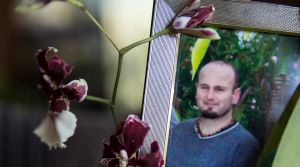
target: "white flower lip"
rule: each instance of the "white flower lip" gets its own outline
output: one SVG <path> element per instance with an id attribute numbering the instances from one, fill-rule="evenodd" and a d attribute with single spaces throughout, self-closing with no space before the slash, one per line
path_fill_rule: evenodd
<path id="1" fill-rule="evenodd" d="M 47 116 L 43 119 L 39 126 L 34 130 L 34 134 L 35 134 L 39 137 L 41 141 L 48 145 L 49 149 L 53 149 L 52 148 L 56 149 L 57 147 L 61 148 L 65 148 L 67 146 L 63 143 L 66 142 L 69 137 L 73 136 L 76 126 L 77 119 L 76 118 L 74 114 L 69 111 L 63 111 L 59 113 L 48 112 Z"/>

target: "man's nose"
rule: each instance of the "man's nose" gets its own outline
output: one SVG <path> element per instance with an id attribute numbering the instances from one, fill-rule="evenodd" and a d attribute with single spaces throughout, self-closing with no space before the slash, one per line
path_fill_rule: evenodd
<path id="1" fill-rule="evenodd" d="M 207 95 L 207 99 L 212 99 L 214 97 L 214 93 L 213 89 L 209 89 L 211 90 L 208 90 L 206 97 Z"/>

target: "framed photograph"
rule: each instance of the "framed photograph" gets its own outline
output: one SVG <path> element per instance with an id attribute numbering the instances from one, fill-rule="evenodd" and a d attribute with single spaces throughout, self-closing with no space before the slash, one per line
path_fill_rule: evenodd
<path id="1" fill-rule="evenodd" d="M 219 34 L 222 39 L 214 41 L 208 41 L 208 47 L 200 53 L 205 56 L 199 65 L 193 67 L 193 55 L 200 46 L 203 39 L 177 34 L 163 36 L 151 42 L 149 54 L 143 108 L 143 119 L 150 124 L 152 128 L 141 151 L 141 155 L 149 151 L 150 143 L 155 140 L 159 143 L 161 150 L 166 158 L 169 131 L 172 125 L 177 123 L 170 120 L 174 115 L 179 122 L 191 118 L 199 117 L 200 113 L 196 106 L 195 93 L 198 70 L 205 64 L 214 60 L 223 60 L 230 63 L 239 71 L 241 94 L 240 100 L 234 109 L 234 117 L 263 144 L 270 130 L 279 117 L 294 90 L 300 82 L 300 20 L 299 7 L 265 3 L 261 2 L 248 2 L 213 0 L 202 0 L 200 5 L 213 4 L 216 9 L 214 14 L 210 21 L 203 26 L 214 28 Z M 162 0 L 156 0 L 153 18 L 152 33 L 157 32 L 165 27 L 178 11 L 188 1 Z"/>

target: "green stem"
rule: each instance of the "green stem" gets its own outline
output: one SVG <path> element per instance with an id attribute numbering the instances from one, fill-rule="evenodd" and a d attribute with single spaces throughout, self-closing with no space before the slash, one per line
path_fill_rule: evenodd
<path id="1" fill-rule="evenodd" d="M 117 70 L 116 78 L 114 87 L 113 91 L 112 100 L 112 104 L 115 105 L 117 92 L 118 88 L 118 86 L 119 82 L 122 69 L 123 60 L 124 56 L 124 54 L 119 54 L 119 56 Z"/>
<path id="2" fill-rule="evenodd" d="M 130 50 L 134 48 L 135 47 L 148 42 L 163 35 L 170 33 L 170 29 L 168 28 L 166 28 L 156 33 L 152 36 L 136 42 L 132 44 L 121 49 L 120 48 L 120 53 L 124 55 L 126 53 Z"/>
<path id="3" fill-rule="evenodd" d="M 113 91 L 112 100 L 112 104 L 111 109 L 113 117 L 114 122 L 117 128 L 117 126 L 119 121 L 118 121 L 115 110 L 116 98 L 118 87 L 119 82 L 122 69 L 123 59 L 124 55 L 123 54 L 119 54 L 119 56 L 117 70 L 116 78 L 114 87 Z"/>
<path id="4" fill-rule="evenodd" d="M 96 19 L 84 5 L 83 2 L 76 0 L 67 0 L 68 2 L 77 7 L 85 13 L 92 21 L 97 27 L 107 38 L 114 47 L 119 53 L 120 56 L 119 57 L 118 69 L 117 76 L 115 83 L 115 85 L 113 95 L 113 99 L 111 100 L 109 100 L 97 97 L 91 96 L 87 96 L 86 99 L 87 100 L 98 102 L 109 105 L 111 109 L 114 122 L 117 128 L 118 126 L 118 121 L 115 110 L 115 105 L 117 88 L 116 88 L 118 84 L 120 76 L 122 63 L 123 56 L 120 55 L 120 51 L 116 44 L 113 41 L 105 30 L 101 25 Z"/>
<path id="5" fill-rule="evenodd" d="M 112 100 L 112 104 L 113 106 L 111 108 L 113 115 L 113 116 L 115 123 L 118 122 L 117 118 L 115 114 L 115 109 L 116 99 L 118 88 L 120 77 L 122 69 L 124 55 L 130 50 L 135 47 L 150 41 L 158 37 L 169 33 L 171 31 L 167 28 L 166 28 L 150 37 L 136 42 L 120 50 L 119 55 L 117 70 L 116 78 L 114 87 L 113 91 Z"/>
<path id="6" fill-rule="evenodd" d="M 108 39 L 118 52 L 119 53 L 119 57 L 118 61 L 117 72 L 114 87 L 112 96 L 112 100 L 109 100 L 97 97 L 91 96 L 87 96 L 86 99 L 92 101 L 98 102 L 109 105 L 111 109 L 114 122 L 116 126 L 118 125 L 118 121 L 115 110 L 116 99 L 118 88 L 122 67 L 124 55 L 129 51 L 137 46 L 148 42 L 163 35 L 170 33 L 170 29 L 166 28 L 156 33 L 152 36 L 134 43 L 121 49 L 119 49 L 104 29 L 100 24 L 95 18 L 84 5 L 81 1 L 75 0 L 67 0 L 68 2 L 82 10 L 93 22 L 97 27 Z"/>
<path id="7" fill-rule="evenodd" d="M 97 102 L 108 105 L 108 106 L 112 106 L 112 101 L 110 100 L 98 97 L 87 95 L 85 98 L 85 100 Z"/>
<path id="8" fill-rule="evenodd" d="M 118 128 L 119 119 L 118 121 L 115 110 L 115 106 L 112 106 L 111 108 L 114 124 L 115 122 L 115 127 Z"/>
<path id="9" fill-rule="evenodd" d="M 73 5 L 77 7 L 85 13 L 92 21 L 97 27 L 107 38 L 110 42 L 115 48 L 118 52 L 120 51 L 116 44 L 114 42 L 105 30 L 97 20 L 84 5 L 81 1 L 75 0 L 66 0 L 69 2 Z"/>

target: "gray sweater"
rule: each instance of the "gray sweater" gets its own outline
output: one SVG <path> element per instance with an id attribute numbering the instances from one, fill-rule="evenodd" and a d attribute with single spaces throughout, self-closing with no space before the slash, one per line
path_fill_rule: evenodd
<path id="1" fill-rule="evenodd" d="M 255 162 L 260 149 L 258 141 L 246 130 L 238 123 L 236 123 L 232 126 L 214 135 L 207 137 L 202 137 L 197 133 L 196 126 L 196 118 L 191 120 L 185 121 L 179 124 L 172 129 L 170 135 L 167 153 L 167 158 L 166 167 L 247 167 L 252 166 Z"/>

